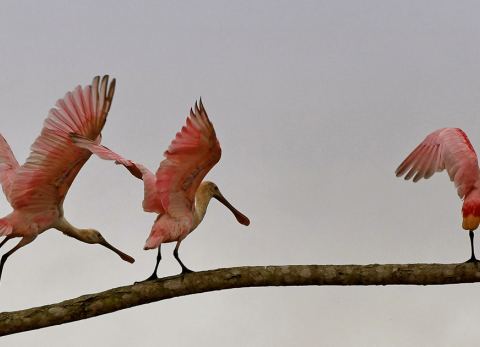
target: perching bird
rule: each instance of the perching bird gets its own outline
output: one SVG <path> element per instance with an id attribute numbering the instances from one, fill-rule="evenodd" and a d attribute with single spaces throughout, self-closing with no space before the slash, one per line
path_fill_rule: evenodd
<path id="1" fill-rule="evenodd" d="M 0 180 L 5 196 L 13 208 L 13 212 L 0 219 L 0 236 L 6 236 L 0 244 L 0 248 L 11 238 L 21 237 L 20 242 L 2 256 L 0 263 L 0 278 L 6 259 L 17 250 L 33 241 L 39 234 L 48 229 L 53 228 L 60 230 L 66 235 L 87 243 L 103 245 L 118 254 L 123 260 L 133 263 L 134 259 L 109 244 L 96 229 L 77 229 L 64 218 L 63 203 L 68 190 L 79 171 L 91 155 L 90 151 L 80 148 L 72 143 L 68 133 L 75 132 L 99 143 L 101 137 L 100 133 L 105 123 L 111 104 L 115 88 L 115 79 L 108 85 L 108 76 L 104 76 L 101 81 L 98 76 L 93 79 L 93 83 L 83 88 L 79 86 L 72 92 L 68 92 L 63 99 L 58 100 L 55 107 L 50 110 L 40 135 L 31 146 L 31 152 L 25 164 L 19 165 L 5 139 L 0 134 Z"/>
<path id="2" fill-rule="evenodd" d="M 471 258 L 466 262 L 476 262 L 473 243 L 474 235 L 473 231 L 477 229 L 480 223 L 480 173 L 478 163 L 477 156 L 467 136 L 461 129 L 455 128 L 444 128 L 435 131 L 428 135 L 400 165 L 395 172 L 398 178 L 406 173 L 405 178 L 407 180 L 413 177 L 413 182 L 416 182 L 422 178 L 429 178 L 436 172 L 442 171 L 446 169 L 457 190 L 458 196 L 464 201 L 462 209 L 463 219 L 462 228 L 469 231 L 471 251 Z"/>
<path id="3" fill-rule="evenodd" d="M 249 219 L 237 210 L 223 197 L 218 188 L 214 183 L 202 180 L 209 171 L 219 160 L 221 156 L 221 148 L 216 136 L 215 131 L 200 100 L 199 105 L 195 104 L 195 110 L 191 109 L 185 125 L 181 130 L 164 153 L 165 158 L 161 163 L 155 175 L 141 164 L 125 159 L 116 153 L 78 134 L 72 134 L 72 139 L 78 146 L 88 149 L 103 159 L 110 160 L 115 160 L 117 164 L 122 164 L 136 177 L 144 181 L 144 192 L 143 209 L 147 212 L 153 212 L 158 214 L 145 245 L 144 250 L 158 248 L 158 253 L 154 273 L 146 280 L 157 279 L 157 270 L 161 257 L 161 244 L 176 241 L 174 256 L 182 268 L 182 273 L 191 272 L 183 263 L 178 256 L 178 249 L 183 239 L 198 226 L 203 219 L 211 198 L 216 198 L 232 211 L 238 221 L 244 225 L 249 225 Z"/>

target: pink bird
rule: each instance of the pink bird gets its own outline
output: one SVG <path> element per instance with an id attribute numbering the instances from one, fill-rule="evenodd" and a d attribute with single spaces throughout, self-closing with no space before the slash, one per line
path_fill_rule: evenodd
<path id="1" fill-rule="evenodd" d="M 200 100 L 199 105 L 195 104 L 195 110 L 191 109 L 185 125 L 171 143 L 168 149 L 164 154 L 165 158 L 160 165 L 155 175 L 142 165 L 126 159 L 105 147 L 100 145 L 81 135 L 72 134 L 72 139 L 78 146 L 90 150 L 101 158 L 107 160 L 113 160 L 118 164 L 122 164 L 136 177 L 144 181 L 144 192 L 143 209 L 147 212 L 153 212 L 158 214 L 145 245 L 145 250 L 158 248 L 158 255 L 153 273 L 147 280 L 156 279 L 158 266 L 161 259 L 161 244 L 177 241 L 174 256 L 182 268 L 182 273 L 192 272 L 183 264 L 178 255 L 178 250 L 181 243 L 203 220 L 209 203 L 212 197 L 218 200 L 231 210 L 238 222 L 244 225 L 249 225 L 249 219 L 233 207 L 223 196 L 218 188 L 214 183 L 202 180 L 209 171 L 219 160 L 221 156 L 221 148 L 216 136 L 215 131 Z"/>
<path id="2" fill-rule="evenodd" d="M 133 263 L 134 259 L 109 244 L 99 232 L 93 229 L 77 229 L 64 218 L 63 203 L 68 190 L 79 171 L 91 155 L 89 151 L 78 147 L 72 143 L 68 133 L 75 132 L 98 143 L 101 137 L 100 133 L 105 123 L 115 89 L 115 78 L 108 86 L 108 75 L 101 80 L 98 76 L 93 79 L 93 83 L 82 89 L 79 85 L 73 92 L 67 93 L 64 98 L 57 101 L 56 107 L 50 110 L 40 135 L 31 146 L 31 152 L 25 164 L 19 165 L 5 139 L 0 134 L 0 183 L 7 199 L 13 208 L 13 212 L 0 219 L 0 236 L 6 236 L 0 244 L 0 248 L 9 240 L 16 237 L 21 237 L 20 242 L 2 256 L 0 263 L 0 278 L 6 259 L 17 250 L 33 241 L 39 234 L 51 228 L 59 230 L 66 235 L 86 243 L 103 245 L 118 254 L 123 260 Z"/>
<path id="3" fill-rule="evenodd" d="M 462 228 L 469 231 L 471 251 L 471 258 L 466 262 L 476 262 L 473 243 L 474 235 L 473 231 L 477 229 L 480 223 L 480 173 L 478 163 L 477 156 L 467 136 L 461 129 L 455 128 L 444 128 L 435 131 L 428 135 L 400 165 L 395 172 L 398 178 L 406 173 L 405 179 L 407 180 L 413 177 L 413 182 L 416 182 L 422 178 L 426 179 L 430 177 L 436 172 L 447 170 L 450 180 L 454 182 L 459 197 L 464 200 L 462 209 L 463 219 Z"/>

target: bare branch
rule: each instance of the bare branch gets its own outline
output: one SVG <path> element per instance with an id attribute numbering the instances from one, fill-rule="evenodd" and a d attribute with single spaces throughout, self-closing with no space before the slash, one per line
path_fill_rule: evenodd
<path id="1" fill-rule="evenodd" d="M 345 285 L 435 285 L 480 282 L 480 263 L 467 263 L 465 264 L 395 264 L 381 265 L 377 264 L 367 265 L 308 265 L 262 266 L 229 268 L 193 273 L 111 289 L 100 293 L 86 295 L 54 304 L 18 311 L 0 313 L 0 336 L 81 320 L 148 303 L 191 294 L 234 288 L 272 286 Z"/>

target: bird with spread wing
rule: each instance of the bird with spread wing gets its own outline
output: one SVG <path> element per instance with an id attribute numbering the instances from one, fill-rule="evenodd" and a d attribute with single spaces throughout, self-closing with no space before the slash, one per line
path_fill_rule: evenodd
<path id="1" fill-rule="evenodd" d="M 80 241 L 91 244 L 99 244 L 113 251 L 126 261 L 132 263 L 134 259 L 113 246 L 95 229 L 79 229 L 69 223 L 64 216 L 63 203 L 69 188 L 80 170 L 91 155 L 91 151 L 75 146 L 69 135 L 72 131 L 99 144 L 101 137 L 101 131 L 105 123 L 111 104 L 115 88 L 115 78 L 109 84 L 107 75 L 100 79 L 97 75 L 91 84 L 83 88 L 79 86 L 73 91 L 66 94 L 63 99 L 58 100 L 55 107 L 50 110 L 40 135 L 31 146 L 31 153 L 23 165 L 19 165 L 5 139 L 0 134 L 0 183 L 7 199 L 14 211 L 0 219 L 0 235 L 5 237 L 0 246 L 1 247 L 12 238 L 21 237 L 20 242 L 0 258 L 0 278 L 6 259 L 20 248 L 30 243 L 43 231 L 54 228 Z"/>
<path id="2" fill-rule="evenodd" d="M 461 129 L 455 128 L 443 128 L 435 131 L 428 135 L 407 157 L 396 170 L 396 175 L 399 177 L 405 175 L 406 180 L 413 178 L 413 182 L 416 182 L 422 178 L 428 179 L 436 172 L 446 170 L 450 178 L 450 180 L 454 182 L 459 198 L 464 200 L 462 210 L 463 219 L 462 228 L 469 231 L 471 251 L 471 256 L 468 262 L 477 262 L 474 252 L 474 232 L 478 227 L 480 223 L 480 174 L 477 156 L 474 149 L 467 136 Z"/>
<path id="3" fill-rule="evenodd" d="M 77 146 L 89 150 L 103 159 L 113 161 L 124 166 L 136 177 L 144 181 L 144 194 L 143 207 L 144 211 L 158 214 L 144 247 L 145 250 L 158 248 L 157 258 L 154 271 L 147 280 L 156 279 L 158 266 L 161 259 L 161 243 L 177 242 L 174 251 L 174 256 L 182 268 L 182 273 L 191 272 L 179 258 L 178 251 L 181 242 L 200 224 L 204 217 L 211 198 L 215 198 L 231 210 L 238 222 L 244 225 L 249 225 L 249 219 L 233 207 L 221 193 L 217 185 L 212 182 L 202 180 L 214 165 L 220 160 L 221 150 L 213 125 L 210 121 L 201 100 L 190 112 L 185 124 L 164 153 L 165 158 L 161 163 L 155 175 L 141 164 L 126 159 L 106 147 L 102 146 L 81 134 L 71 134 L 72 140 Z"/>

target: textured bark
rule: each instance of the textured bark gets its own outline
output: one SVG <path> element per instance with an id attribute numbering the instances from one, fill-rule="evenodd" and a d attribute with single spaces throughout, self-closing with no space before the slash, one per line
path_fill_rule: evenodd
<path id="1" fill-rule="evenodd" d="M 86 295 L 54 304 L 18 311 L 0 313 L 0 336 L 81 320 L 143 304 L 191 294 L 242 287 L 331 285 L 347 286 L 352 285 L 435 285 L 480 282 L 480 263 L 469 263 L 465 264 L 393 264 L 381 265 L 377 264 L 367 265 L 308 265 L 262 266 L 229 268 L 193 273 L 115 288 L 99 293 Z"/>

